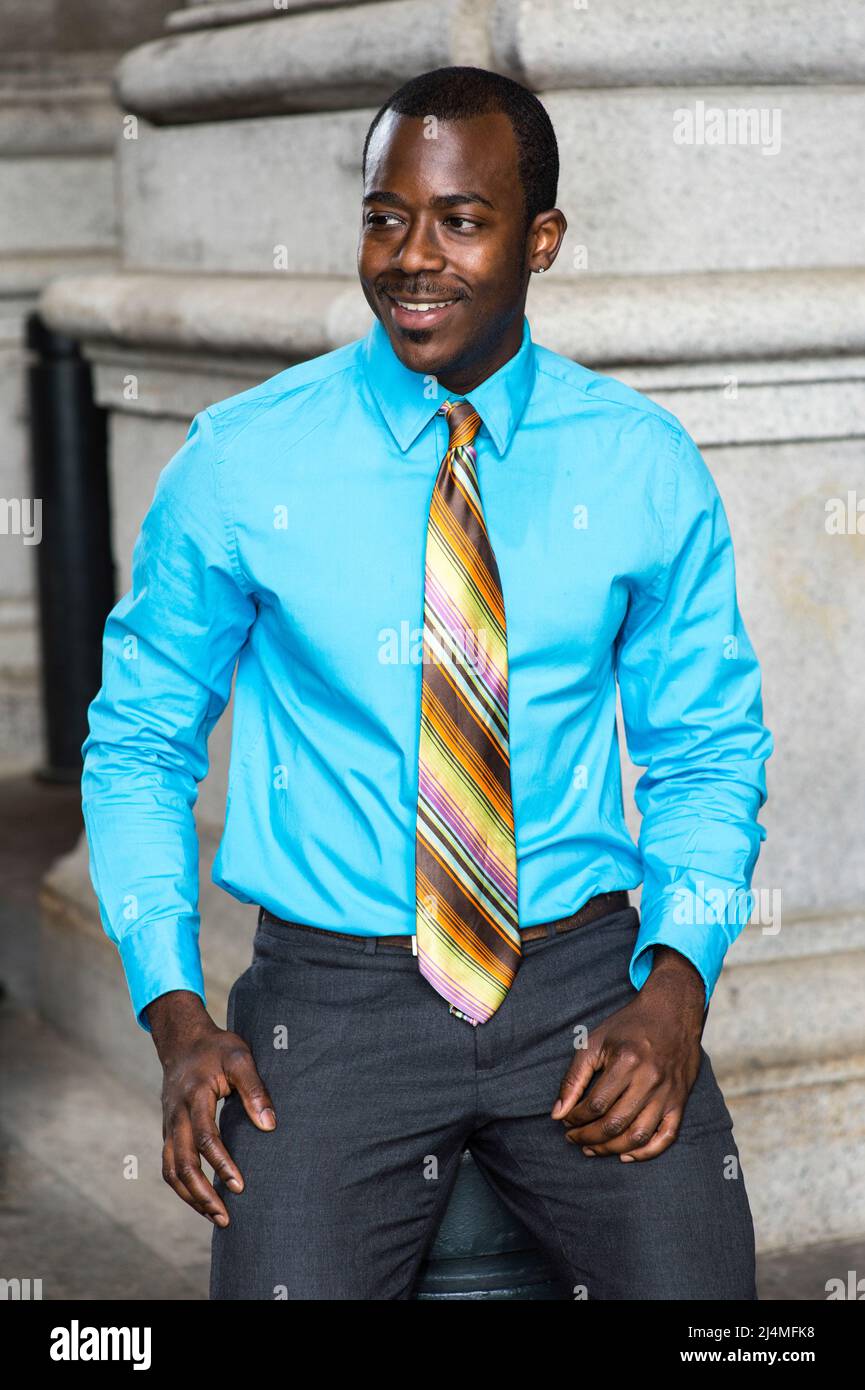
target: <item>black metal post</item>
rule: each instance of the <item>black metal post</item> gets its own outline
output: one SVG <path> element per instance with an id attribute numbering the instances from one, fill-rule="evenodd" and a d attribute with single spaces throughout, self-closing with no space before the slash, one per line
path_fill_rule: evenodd
<path id="1" fill-rule="evenodd" d="M 526 1229 L 511 1214 L 485 1180 L 468 1151 L 463 1152 L 455 1185 L 434 1243 L 423 1266 L 412 1297 L 418 1301 L 494 1300 L 566 1301 L 575 1297 L 552 1269 Z"/>
<path id="2" fill-rule="evenodd" d="M 43 697 L 46 729 L 47 762 L 36 774 L 44 780 L 74 782 L 81 777 L 80 749 L 87 732 L 86 709 L 101 684 L 101 646 L 105 619 L 114 601 L 114 569 L 111 551 L 107 456 L 106 412 L 94 403 L 90 368 L 74 340 L 51 331 L 35 313 L 27 322 L 27 343 L 33 355 L 29 371 L 31 459 L 34 498 L 41 499 L 42 533 L 37 555 Z"/>

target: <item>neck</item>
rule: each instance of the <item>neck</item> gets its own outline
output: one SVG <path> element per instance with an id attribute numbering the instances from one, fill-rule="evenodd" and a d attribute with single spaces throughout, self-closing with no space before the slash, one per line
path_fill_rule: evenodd
<path id="1" fill-rule="evenodd" d="M 469 357 L 465 356 L 439 371 L 437 375 L 440 386 L 449 393 L 464 395 L 478 387 L 516 355 L 522 345 L 523 323 L 524 314 L 522 310 L 512 321 L 505 332 L 496 341 L 494 345 L 483 344 Z"/>

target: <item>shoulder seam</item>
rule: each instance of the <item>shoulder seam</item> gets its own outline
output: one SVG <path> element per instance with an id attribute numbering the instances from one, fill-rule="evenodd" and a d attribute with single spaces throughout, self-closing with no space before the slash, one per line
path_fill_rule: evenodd
<path id="1" fill-rule="evenodd" d="M 223 485 L 222 470 L 218 466 L 223 461 L 220 444 L 214 429 L 210 406 L 200 413 L 206 417 L 212 446 L 208 453 L 213 487 L 219 509 L 225 535 L 226 550 L 234 577 L 242 592 L 249 595 L 252 587 L 241 565 L 237 543 L 234 517 L 228 504 Z"/>
<path id="2" fill-rule="evenodd" d="M 273 402 L 287 398 L 313 387 L 330 377 L 340 375 L 347 371 L 355 369 L 356 363 L 350 361 L 343 365 L 317 375 L 310 379 L 291 386 L 287 386 L 257 397 L 253 396 L 243 403 L 231 404 L 231 397 L 206 408 L 215 424 L 221 423 L 222 417 L 242 408 L 246 405 L 270 407 Z"/>
<path id="3" fill-rule="evenodd" d="M 646 417 L 657 421 L 675 435 L 681 432 L 681 425 L 673 419 L 666 418 L 667 414 L 665 407 L 660 407 L 653 409 L 640 405 L 627 403 L 605 393 L 591 393 L 592 398 L 623 409 L 636 412 Z M 552 371 L 538 363 L 537 368 L 538 372 L 578 392 L 584 397 L 588 398 L 590 394 L 585 387 L 576 382 L 570 381 Z"/>
<path id="4" fill-rule="evenodd" d="M 230 405 L 226 402 L 207 407 L 215 434 L 224 436 L 225 418 L 248 407 L 252 413 L 239 426 L 231 440 L 232 444 L 253 421 L 262 417 L 278 402 L 286 400 L 303 392 L 313 390 L 322 382 L 356 369 L 356 363 L 348 362 L 343 366 L 286 389 L 272 391 L 263 396 L 251 398 L 242 404 Z"/>
<path id="5" fill-rule="evenodd" d="M 678 425 L 674 430 L 672 427 L 667 460 L 667 477 L 664 481 L 665 514 L 663 518 L 664 534 L 664 553 L 663 567 L 666 572 L 672 563 L 674 548 L 672 529 L 672 520 L 674 513 L 674 496 L 676 477 L 676 463 L 678 459 L 684 434 L 682 426 Z"/>
<path id="6" fill-rule="evenodd" d="M 650 407 L 637 402 L 623 401 L 605 392 L 588 391 L 585 386 L 537 361 L 537 370 L 558 384 L 573 389 L 583 400 L 600 402 L 636 414 L 641 418 L 662 427 L 664 447 L 657 450 L 659 468 L 663 470 L 661 481 L 661 553 L 654 573 L 647 583 L 648 591 L 655 590 L 669 570 L 674 554 L 673 526 L 676 474 L 675 465 L 685 433 L 680 421 L 663 406 Z M 629 391 L 634 390 L 621 383 Z"/>

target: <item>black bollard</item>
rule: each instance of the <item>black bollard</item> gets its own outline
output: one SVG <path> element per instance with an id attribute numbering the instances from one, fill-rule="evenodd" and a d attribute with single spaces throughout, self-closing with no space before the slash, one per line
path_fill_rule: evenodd
<path id="1" fill-rule="evenodd" d="M 80 749 L 87 732 L 87 707 L 101 684 L 102 638 L 105 620 L 114 602 L 114 571 L 111 552 L 107 457 L 106 412 L 94 403 L 90 368 L 74 340 L 51 331 L 36 314 L 28 316 L 27 343 L 34 357 L 29 368 L 31 464 L 34 499 L 41 499 L 42 533 L 37 555 L 43 702 L 45 714 L 47 763 L 36 772 L 42 780 L 73 782 L 81 777 Z"/>
<path id="2" fill-rule="evenodd" d="M 522 1224 L 513 1216 L 489 1186 L 468 1151 L 464 1152 L 446 1213 L 417 1282 L 413 1296 L 414 1300 L 518 1300 L 557 1301 L 570 1300 L 574 1295 L 551 1268 Z"/>

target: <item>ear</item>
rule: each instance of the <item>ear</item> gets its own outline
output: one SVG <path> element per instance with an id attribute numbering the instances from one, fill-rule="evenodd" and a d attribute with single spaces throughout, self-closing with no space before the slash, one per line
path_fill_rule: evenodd
<path id="1" fill-rule="evenodd" d="M 543 273 L 551 267 L 557 256 L 567 229 L 567 221 L 560 209 L 555 208 L 536 215 L 531 224 L 528 240 L 530 245 L 529 268 L 536 273 Z"/>

